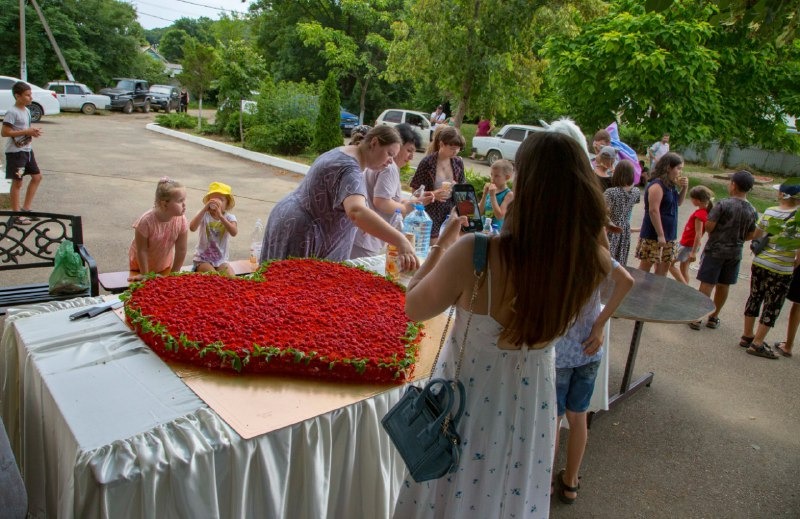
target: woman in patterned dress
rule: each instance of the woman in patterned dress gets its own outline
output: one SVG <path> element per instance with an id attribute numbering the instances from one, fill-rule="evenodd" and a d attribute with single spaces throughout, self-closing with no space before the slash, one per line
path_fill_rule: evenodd
<path id="1" fill-rule="evenodd" d="M 605 191 L 604 196 L 609 209 L 611 223 L 622 231 L 618 232 L 608 232 L 608 240 L 612 257 L 622 265 L 626 266 L 630 248 L 630 219 L 633 206 L 640 202 L 640 190 L 633 185 L 635 176 L 632 163 L 626 160 L 622 160 L 616 165 L 611 181 L 612 187 Z"/>
<path id="2" fill-rule="evenodd" d="M 466 387 L 465 413 L 457 426 L 463 445 L 457 470 L 439 479 L 416 484 L 409 476 L 402 487 L 394 513 L 394 518 L 548 518 L 556 418 L 553 344 L 564 333 L 612 267 L 603 236 L 607 208 L 586 154 L 573 137 L 550 131 L 532 133 L 519 148 L 515 197 L 500 235 L 489 238 L 486 275 L 477 291 L 471 323 L 468 311 L 475 281 L 473 263 L 474 235 L 459 238 L 461 225 L 466 225 L 465 218 L 452 216 L 421 268 L 408 285 L 405 313 L 413 320 L 425 320 L 440 314 L 456 301 L 456 315 L 451 336 L 442 349 L 435 377 L 454 378 L 461 338 L 469 331 L 459 377 Z M 552 219 L 564 206 L 574 206 L 574 219 Z"/>
<path id="3" fill-rule="evenodd" d="M 392 127 L 380 126 L 369 130 L 361 140 L 329 151 L 317 158 L 296 190 L 277 203 L 270 214 L 264 236 L 260 261 L 293 257 L 314 257 L 338 261 L 348 260 L 357 228 L 398 247 L 403 270 L 413 269 L 419 266 L 414 249 L 402 233 L 395 229 L 369 207 L 366 200 L 367 194 L 363 172 L 365 168 L 382 169 L 389 165 L 400 150 L 400 136 Z"/>
<path id="4" fill-rule="evenodd" d="M 433 141 L 428 149 L 428 155 L 420 162 L 410 183 L 411 188 L 415 190 L 424 185 L 427 192 L 432 192 L 434 196 L 434 201 L 426 205 L 425 209 L 433 222 L 431 234 L 431 243 L 435 243 L 441 225 L 455 204 L 451 196 L 452 188 L 445 185 L 443 188 L 443 182 L 448 182 L 452 185 L 465 182 L 464 165 L 458 154 L 466 143 L 457 128 L 445 126 L 436 130 Z"/>

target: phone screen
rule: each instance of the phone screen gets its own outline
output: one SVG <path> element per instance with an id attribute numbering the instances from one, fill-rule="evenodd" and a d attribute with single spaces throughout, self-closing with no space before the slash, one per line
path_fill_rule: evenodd
<path id="1" fill-rule="evenodd" d="M 469 221 L 469 226 L 463 229 L 466 231 L 473 232 L 482 229 L 482 221 L 477 198 L 474 190 L 471 185 L 467 185 L 468 189 L 461 189 L 461 184 L 454 188 L 453 194 L 458 216 L 466 216 Z"/>

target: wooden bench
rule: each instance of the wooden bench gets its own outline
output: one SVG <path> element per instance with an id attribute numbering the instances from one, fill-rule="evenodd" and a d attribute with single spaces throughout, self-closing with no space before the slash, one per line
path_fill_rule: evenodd
<path id="1" fill-rule="evenodd" d="M 0 210 L 0 271 L 38 268 L 47 270 L 42 277 L 48 278 L 54 266 L 56 252 L 61 242 L 68 240 L 74 244 L 74 249 L 89 269 L 90 287 L 84 293 L 51 295 L 48 282 L 13 286 L 3 285 L 0 289 L 0 315 L 4 315 L 8 307 L 57 300 L 64 300 L 84 296 L 99 296 L 99 286 L 96 262 L 86 248 L 83 240 L 81 216 L 77 216 L 40 212 L 17 212 L 6 210 Z M 22 216 L 39 219 L 27 224 L 17 223 L 16 219 Z"/>
<path id="2" fill-rule="evenodd" d="M 99 274 L 99 283 L 104 289 L 113 294 L 124 292 L 129 286 L 128 278 L 133 275 L 137 274 L 137 272 L 131 271 L 119 271 L 117 272 L 103 273 Z M 237 260 L 228 262 L 232 268 L 236 276 L 251 274 L 255 270 L 249 260 Z M 192 271 L 192 265 L 182 266 L 181 271 Z"/>

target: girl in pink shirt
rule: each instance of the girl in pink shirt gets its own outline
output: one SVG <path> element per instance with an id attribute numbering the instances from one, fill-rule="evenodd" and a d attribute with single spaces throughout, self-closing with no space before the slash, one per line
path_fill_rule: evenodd
<path id="1" fill-rule="evenodd" d="M 179 271 L 185 259 L 188 239 L 188 223 L 184 215 L 185 209 L 186 189 L 178 182 L 163 176 L 159 181 L 156 191 L 154 207 L 139 217 L 133 225 L 135 236 L 129 249 L 129 269 L 133 272 L 128 281 L 142 280 L 148 273 L 166 273 Z"/>

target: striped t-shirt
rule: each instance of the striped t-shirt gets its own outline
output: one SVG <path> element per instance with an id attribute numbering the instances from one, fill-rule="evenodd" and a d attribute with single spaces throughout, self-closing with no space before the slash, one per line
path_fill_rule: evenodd
<path id="1" fill-rule="evenodd" d="M 786 250 L 776 245 L 776 236 L 771 236 L 764 250 L 754 258 L 753 264 L 779 274 L 786 275 L 791 275 L 794 269 L 795 249 Z M 787 220 L 794 209 L 782 209 L 779 207 L 769 207 L 764 213 L 758 223 L 758 228 L 764 230 L 768 227 L 770 220 L 774 219 L 779 220 Z"/>

